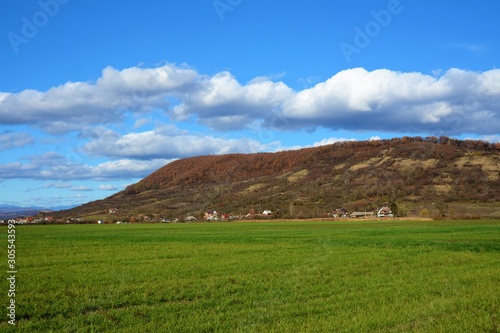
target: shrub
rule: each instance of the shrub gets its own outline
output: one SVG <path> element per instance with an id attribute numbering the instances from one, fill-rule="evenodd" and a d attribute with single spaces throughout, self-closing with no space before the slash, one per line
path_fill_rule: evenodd
<path id="1" fill-rule="evenodd" d="M 425 218 L 430 216 L 430 214 L 428 210 L 424 208 L 424 209 L 421 210 L 419 215 L 421 216 L 419 217 L 423 217 Z"/>

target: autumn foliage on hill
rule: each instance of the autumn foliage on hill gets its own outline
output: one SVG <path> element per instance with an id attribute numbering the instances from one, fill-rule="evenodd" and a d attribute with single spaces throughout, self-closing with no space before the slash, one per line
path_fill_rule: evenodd
<path id="1" fill-rule="evenodd" d="M 209 208 L 215 208 L 228 213 L 243 214 L 252 209 L 256 211 L 268 209 L 278 212 L 284 217 L 318 216 L 337 207 L 347 207 L 351 209 L 369 209 L 392 202 L 420 202 L 429 201 L 464 202 L 477 200 L 496 201 L 500 196 L 500 145 L 481 141 L 452 139 L 447 137 L 404 137 L 386 140 L 343 142 L 319 147 L 273 153 L 243 154 L 192 157 L 172 162 L 135 184 L 107 199 L 87 204 L 74 210 L 82 215 L 108 207 L 120 207 L 122 212 L 156 213 L 169 216 L 177 216 L 185 214 L 197 214 Z"/>

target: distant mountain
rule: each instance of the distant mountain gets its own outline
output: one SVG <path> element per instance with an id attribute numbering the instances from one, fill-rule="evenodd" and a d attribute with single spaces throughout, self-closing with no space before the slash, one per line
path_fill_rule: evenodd
<path id="1" fill-rule="evenodd" d="M 0 208 L 0 220 L 13 218 L 18 217 L 29 217 L 37 215 L 40 211 L 40 210 L 32 208 L 33 207 L 20 207 L 8 205 L 1 205 Z"/>
<path id="2" fill-rule="evenodd" d="M 77 206 L 59 206 L 48 208 L 33 206 L 35 207 L 22 207 L 11 205 L 0 205 L 0 220 L 13 218 L 18 217 L 31 217 L 43 212 L 45 213 L 50 212 L 58 211 L 66 209 L 71 209 Z"/>
<path id="3" fill-rule="evenodd" d="M 48 208 L 46 208 L 36 207 L 41 210 L 59 211 L 72 209 L 78 206 L 79 205 L 66 205 L 64 206 L 56 206 Z"/>
<path id="4" fill-rule="evenodd" d="M 401 214 L 417 215 L 426 208 L 453 206 L 452 210 L 470 214 L 467 207 L 482 205 L 493 212 L 500 209 L 500 144 L 492 144 L 484 141 L 458 140 L 445 137 L 404 137 L 387 140 L 352 142 L 341 142 L 326 146 L 274 153 L 238 154 L 193 157 L 175 161 L 163 167 L 137 183 L 103 200 L 95 201 L 59 214 L 61 216 L 77 216 L 93 218 L 105 215 L 111 219 L 139 218 L 144 214 L 172 218 L 190 215 L 201 217 L 204 211 L 211 209 L 224 213 L 237 215 L 271 210 L 274 216 L 285 218 L 319 217 L 339 207 L 344 207 L 350 211 L 372 210 L 384 205 L 397 204 Z M 108 214 L 109 208 L 118 208 L 118 214 Z"/>

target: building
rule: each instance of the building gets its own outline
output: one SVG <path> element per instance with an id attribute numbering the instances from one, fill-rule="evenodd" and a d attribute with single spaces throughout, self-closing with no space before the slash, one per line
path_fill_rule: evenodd
<path id="1" fill-rule="evenodd" d="M 218 215 L 217 211 L 213 210 L 209 210 L 205 212 L 204 216 L 205 220 L 211 221 L 218 220 Z"/>
<path id="2" fill-rule="evenodd" d="M 394 215 L 389 207 L 383 207 L 379 209 L 377 215 L 379 218 L 384 217 L 394 217 Z"/>
<path id="3" fill-rule="evenodd" d="M 372 212 L 354 212 L 350 214 L 351 219 L 352 218 L 362 218 L 375 217 L 375 214 Z"/>

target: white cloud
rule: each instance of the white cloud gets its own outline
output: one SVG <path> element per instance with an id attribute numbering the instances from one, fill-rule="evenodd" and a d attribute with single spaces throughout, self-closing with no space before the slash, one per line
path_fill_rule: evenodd
<path id="1" fill-rule="evenodd" d="M 65 189 L 69 188 L 73 186 L 71 183 L 67 183 L 61 182 L 63 183 L 51 183 L 45 184 L 44 183 L 43 188 L 47 189 L 48 188 Z"/>
<path id="2" fill-rule="evenodd" d="M 331 137 L 333 138 L 326 138 L 321 140 L 321 141 L 313 143 L 313 145 L 311 146 L 315 147 L 333 144 L 339 142 L 353 141 L 357 141 L 357 140 L 353 138 L 349 139 L 345 138 L 335 138 Z"/>
<path id="3" fill-rule="evenodd" d="M 195 119 L 214 130 L 236 130 L 258 126 L 282 130 L 319 127 L 352 130 L 374 130 L 382 132 L 428 133 L 494 135 L 500 131 L 500 69 L 481 72 L 452 69 L 434 76 L 416 72 L 404 73 L 383 69 L 370 71 L 360 68 L 344 70 L 309 88 L 295 91 L 283 82 L 275 82 L 269 77 L 258 77 L 245 84 L 240 83 L 230 72 L 221 72 L 211 76 L 202 75 L 191 68 L 169 65 L 153 68 L 143 68 L 135 67 L 119 70 L 109 67 L 104 69 L 100 78 L 93 82 L 69 82 L 45 91 L 26 90 L 18 93 L 0 92 L 0 123 L 38 126 L 50 133 L 57 133 L 81 130 L 85 127 L 120 123 L 128 112 L 143 114 L 155 110 L 163 110 L 174 120 Z M 140 117 L 133 126 L 135 130 L 146 124 L 148 117 Z M 10 140 L 0 138 L 0 148 L 11 149 Z M 29 136 L 24 135 L 25 144 L 30 142 Z M 137 139 L 145 140 L 144 135 Z"/>
<path id="4" fill-rule="evenodd" d="M 66 199 L 85 199 L 89 196 L 86 195 L 80 194 L 74 194 L 76 195 L 67 196 Z M 63 199 L 62 197 L 61 199 Z"/>
<path id="5" fill-rule="evenodd" d="M 293 91 L 282 82 L 273 82 L 265 78 L 257 78 L 242 86 L 229 72 L 222 72 L 210 78 L 200 81 L 196 91 L 190 92 L 182 97 L 182 103 L 173 108 L 172 115 L 177 119 L 185 119 L 194 114 L 198 116 L 201 122 L 215 129 L 223 130 L 247 128 L 256 120 L 269 118 L 274 110 L 280 107 L 284 100 L 292 97 Z"/>
<path id="6" fill-rule="evenodd" d="M 128 159 L 123 159 L 105 162 L 93 166 L 81 163 L 77 163 L 67 160 L 63 156 L 52 152 L 37 156 L 32 156 L 28 158 L 26 163 L 17 162 L 4 164 L 0 164 L 0 179 L 24 179 L 47 180 L 55 180 L 61 182 L 48 184 L 52 187 L 60 186 L 63 182 L 73 180 L 103 180 L 143 178 L 166 164 L 171 162 L 173 159 L 155 159 L 144 161 Z M 87 191 L 92 189 L 85 187 L 72 187 L 71 191 Z"/>
<path id="7" fill-rule="evenodd" d="M 150 118 L 141 118 L 137 120 L 136 120 L 133 126 L 133 129 L 136 129 L 144 126 L 152 122 L 152 119 Z"/>
<path id="8" fill-rule="evenodd" d="M 81 192 L 79 191 L 85 192 L 94 191 L 93 189 L 87 186 L 75 186 L 77 187 L 73 187 L 69 190 L 72 191 Z"/>
<path id="9" fill-rule="evenodd" d="M 118 187 L 114 185 L 100 185 L 99 188 L 99 190 L 112 191 L 117 191 L 118 189 Z"/>
<path id="10" fill-rule="evenodd" d="M 326 81 L 311 88 L 300 91 L 291 99 L 286 102 L 283 108 L 283 115 L 295 126 L 311 125 L 337 129 L 360 130 L 375 130 L 389 132 L 432 132 L 439 131 L 443 133 L 458 134 L 466 132 L 473 133 L 497 133 L 500 127 L 500 88 L 500 70 L 478 73 L 452 69 L 439 78 L 417 73 L 400 73 L 387 70 L 380 70 L 369 72 L 363 69 L 353 69 L 341 72 Z"/>
<path id="11" fill-rule="evenodd" d="M 468 139 L 477 140 L 482 140 L 487 141 L 493 143 L 500 143 L 500 135 L 487 135 L 485 136 L 481 136 L 478 138 L 470 138 Z"/>
<path id="12" fill-rule="evenodd" d="M 7 124 L 27 124 L 41 127 L 50 133 L 56 133 L 72 131 L 79 128 L 83 125 L 109 123 L 113 123 L 122 118 L 122 114 L 127 111 L 146 112 L 155 109 L 162 109 L 166 111 L 169 107 L 169 102 L 165 97 L 179 94 L 197 79 L 198 75 L 193 69 L 177 67 L 173 65 L 167 65 L 157 68 L 141 68 L 133 67 L 119 71 L 110 67 L 104 69 L 100 78 L 95 83 L 81 82 L 68 82 L 43 92 L 32 90 L 25 90 L 19 93 L 0 93 L 0 123 Z"/>
<path id="13" fill-rule="evenodd" d="M 25 190 L 25 192 L 29 192 L 41 190 L 50 189 L 67 189 L 73 186 L 71 183 L 61 182 L 59 183 L 47 183 L 43 184 L 43 186 L 35 188 L 29 188 Z"/>
<path id="14" fill-rule="evenodd" d="M 35 142 L 33 138 L 30 134 L 26 133 L 15 133 L 7 131 L 2 132 L 4 133 L 0 133 L 0 151 L 10 150 L 10 149 L 23 147 L 27 145 L 32 144 Z"/>
<path id="15" fill-rule="evenodd" d="M 273 82 L 265 78 L 253 80 L 245 85 L 240 84 L 230 73 L 224 72 L 201 81 L 196 90 L 181 98 L 181 103 L 173 108 L 171 114 L 178 119 L 185 119 L 194 115 L 204 124 L 216 130 L 239 129 L 253 127 L 256 123 L 269 128 L 285 130 L 289 129 L 322 127 L 336 129 L 359 130 L 374 130 L 384 132 L 423 132 L 456 135 L 464 133 L 497 133 L 500 126 L 500 70 L 492 70 L 481 73 L 456 69 L 451 69 L 437 77 L 416 72 L 406 73 L 392 71 L 385 69 L 370 71 L 360 68 L 354 68 L 337 73 L 329 79 L 310 88 L 296 92 L 281 82 Z"/>
<path id="16" fill-rule="evenodd" d="M 89 167 L 90 171 L 90 176 L 95 179 L 100 179 L 104 180 L 113 179 L 121 179 L 142 178 L 146 176 L 174 160 L 175 159 L 153 159 L 145 161 L 126 159 L 120 159 L 122 160 L 111 161 L 102 163 L 94 167 Z"/>
<path id="17" fill-rule="evenodd" d="M 265 151 L 276 147 L 278 143 L 264 144 L 255 140 L 243 138 L 244 139 L 227 139 L 219 138 L 203 134 L 192 134 L 178 129 L 172 126 L 162 126 L 155 130 L 143 132 L 134 132 L 123 135 L 110 131 L 102 132 L 100 136 L 96 139 L 91 141 L 84 146 L 83 150 L 90 155 L 99 156 L 105 156 L 115 158 L 128 158 L 144 160 L 157 158 L 164 159 L 180 158 L 189 156 L 213 154 L 217 155 L 231 153 L 247 153 Z"/>

